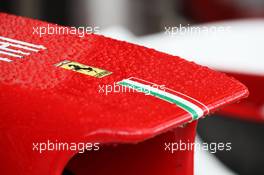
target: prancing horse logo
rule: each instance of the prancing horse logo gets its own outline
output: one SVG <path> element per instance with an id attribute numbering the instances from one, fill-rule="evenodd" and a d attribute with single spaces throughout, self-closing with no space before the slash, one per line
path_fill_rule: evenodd
<path id="1" fill-rule="evenodd" d="M 98 78 L 101 78 L 109 75 L 113 73 L 106 70 L 99 68 L 86 65 L 77 62 L 66 60 L 65 60 L 60 62 L 54 65 L 57 67 L 59 67 L 76 72 L 87 75 Z"/>
<path id="2" fill-rule="evenodd" d="M 76 71 L 84 70 L 88 72 L 92 72 L 93 70 L 97 75 L 97 71 L 90 67 L 82 67 L 78 65 L 69 64 L 68 67 L 69 67 Z"/>

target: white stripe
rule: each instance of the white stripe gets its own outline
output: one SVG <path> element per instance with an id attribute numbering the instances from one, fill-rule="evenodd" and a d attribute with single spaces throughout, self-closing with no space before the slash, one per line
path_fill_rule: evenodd
<path id="1" fill-rule="evenodd" d="M 24 57 L 16 54 L 15 54 L 3 51 L 0 50 L 0 54 L 2 54 L 15 57 L 19 58 L 23 58 Z"/>
<path id="2" fill-rule="evenodd" d="M 11 62 L 13 61 L 7 58 L 4 58 L 0 57 L 0 61 Z"/>
<path id="3" fill-rule="evenodd" d="M 205 107 L 206 111 L 207 109 L 208 115 L 210 111 L 208 107 L 204 104 L 196 99 L 194 99 L 194 98 L 182 93 L 178 91 L 176 91 L 172 89 L 165 87 L 164 88 L 179 94 L 188 98 L 198 103 L 204 107 Z M 131 77 L 127 79 L 137 79 L 141 81 L 149 83 L 154 85 L 158 85 L 154 83 L 149 81 L 145 80 L 135 77 Z"/>
<path id="4" fill-rule="evenodd" d="M 0 39 L 11 42 L 19 44 L 26 46 L 27 46 L 40 49 L 47 49 L 45 47 L 41 45 L 37 45 L 21 41 L 13 39 L 8 38 L 1 36 L 0 35 Z"/>
<path id="5" fill-rule="evenodd" d="M 137 82 L 130 80 L 126 79 L 121 81 L 122 82 L 124 82 L 135 85 L 135 86 L 144 87 L 142 88 L 147 89 L 159 94 L 166 96 L 182 103 L 186 105 L 194 110 L 195 110 L 198 115 L 198 117 L 204 116 L 203 115 L 204 113 L 202 109 L 196 105 L 184 99 L 173 94 L 171 94 L 169 93 L 156 88 L 150 87 L 152 86 L 147 85 Z"/>
<path id="6" fill-rule="evenodd" d="M 34 51 L 34 52 L 38 52 L 40 50 L 34 49 L 26 46 L 18 45 L 20 44 L 15 44 L 7 42 L 4 42 L 0 41 L 0 44 L 4 44 L 2 45 L 7 44 L 9 45 L 7 46 L 10 46 L 20 48 L 27 50 Z"/>
<path id="7" fill-rule="evenodd" d="M 11 52 L 20 54 L 24 55 L 28 55 L 31 53 L 24 52 L 20 50 L 16 50 L 8 48 L 4 46 L 2 48 L 0 45 L 0 49 L 3 50 Z"/>

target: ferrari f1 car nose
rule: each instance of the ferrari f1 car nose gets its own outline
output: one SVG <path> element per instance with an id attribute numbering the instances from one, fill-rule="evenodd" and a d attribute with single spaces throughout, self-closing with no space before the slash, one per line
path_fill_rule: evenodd
<path id="1" fill-rule="evenodd" d="M 92 34 L 88 34 L 83 37 L 76 36 L 70 32 L 71 28 L 63 27 L 57 25 L 5 14 L 0 14 L 0 117 L 1 143 L 0 156 L 0 168 L 2 174 L 19 175 L 58 175 L 63 172 L 77 174 L 163 174 L 193 174 L 193 150 L 186 147 L 183 151 L 176 146 L 182 143 L 189 144 L 194 142 L 196 120 L 207 115 L 225 105 L 241 99 L 248 95 L 247 88 L 239 82 L 223 74 L 180 58 L 163 53 L 144 47 Z M 41 36 L 34 34 L 33 30 L 37 25 L 47 32 Z M 47 31 L 52 29 L 53 33 Z"/>

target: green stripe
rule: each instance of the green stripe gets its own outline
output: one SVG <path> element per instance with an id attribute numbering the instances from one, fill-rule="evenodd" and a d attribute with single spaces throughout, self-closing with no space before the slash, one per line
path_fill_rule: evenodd
<path id="1" fill-rule="evenodd" d="M 175 104 L 183 109 L 192 115 L 193 120 L 198 119 L 199 116 L 198 115 L 196 111 L 185 104 L 181 102 L 171 98 L 171 97 L 166 96 L 148 89 L 135 85 L 125 82 L 121 82 L 123 81 L 117 83 L 117 84 L 133 88 L 134 89 L 144 93 L 149 94 L 156 97 L 161 99 Z"/>

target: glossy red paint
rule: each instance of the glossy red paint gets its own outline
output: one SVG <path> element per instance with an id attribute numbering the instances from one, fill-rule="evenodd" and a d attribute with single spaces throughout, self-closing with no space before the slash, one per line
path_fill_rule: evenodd
<path id="1" fill-rule="evenodd" d="M 108 85 L 129 77 L 136 77 L 162 85 L 191 97 L 206 105 L 211 113 L 223 106 L 241 99 L 248 95 L 247 88 L 238 81 L 223 74 L 180 58 L 163 53 L 144 47 L 94 34 L 87 35 L 83 38 L 72 35 L 47 35 L 40 37 L 32 32 L 34 27 L 47 26 L 47 23 L 0 13 L 0 36 L 43 46 L 47 49 L 39 49 L 39 52 L 33 52 L 20 58 L 0 54 L 13 62 L 0 61 L 0 137 L 1 143 L 0 156 L 0 169 L 2 174 L 15 175 L 19 174 L 26 175 L 60 175 L 66 166 L 80 174 L 87 174 L 86 170 L 93 172 L 97 169 L 104 173 L 101 166 L 105 163 L 104 154 L 104 149 L 98 153 L 98 158 L 86 157 L 76 158 L 81 161 L 77 164 L 74 157 L 67 166 L 68 161 L 77 153 L 70 151 L 48 151 L 41 154 L 33 150 L 32 144 L 38 142 L 45 142 L 49 140 L 67 142 L 100 142 L 103 146 L 115 143 L 121 144 L 116 153 L 117 157 L 110 160 L 114 167 L 119 168 L 116 172 L 127 175 L 127 167 L 138 161 L 145 162 L 144 167 L 141 163 L 135 164 L 135 168 L 142 172 L 154 174 L 193 174 L 193 151 L 179 152 L 172 155 L 165 154 L 163 145 L 159 145 L 165 140 L 194 140 L 196 121 L 189 124 L 184 128 L 176 128 L 191 121 L 192 116 L 180 107 L 152 96 L 141 93 L 111 93 L 107 95 L 99 92 L 99 85 Z M 69 60 L 111 71 L 111 75 L 101 78 L 93 77 L 53 66 L 64 60 Z M 88 162 L 95 166 L 81 169 L 86 163 L 86 158 Z M 123 159 L 122 151 L 124 150 L 131 159 Z M 116 152 L 105 150 L 105 154 L 112 154 Z M 204 115 L 208 115 L 209 111 L 203 109 Z M 115 161 L 119 163 L 121 167 L 114 166 Z M 97 162 L 92 160 L 99 160 L 103 163 Z M 128 150 L 125 145 L 130 145 Z M 20 50 L 26 52 L 22 47 Z M 135 155 L 137 151 L 139 155 Z M 80 167 L 76 167 L 79 163 Z"/>

